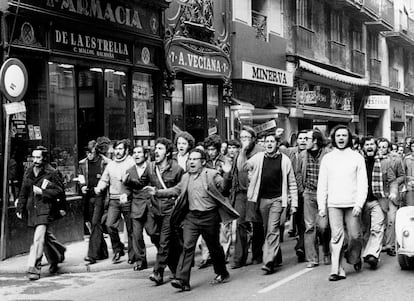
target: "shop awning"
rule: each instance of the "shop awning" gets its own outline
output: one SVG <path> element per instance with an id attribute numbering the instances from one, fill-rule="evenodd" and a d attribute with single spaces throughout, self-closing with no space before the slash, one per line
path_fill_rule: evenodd
<path id="1" fill-rule="evenodd" d="M 340 121 L 349 122 L 354 119 L 354 115 L 350 112 L 348 112 L 337 110 L 328 110 L 320 108 L 315 108 L 305 107 L 307 108 L 303 108 L 303 113 L 305 118 L 317 119 L 326 120 Z"/>
<path id="2" fill-rule="evenodd" d="M 279 114 L 283 114 L 288 115 L 290 110 L 285 107 L 279 106 L 275 106 L 275 108 L 273 109 L 255 109 L 253 113 L 254 118 L 257 119 L 267 119 L 278 118 L 279 116 Z"/>
<path id="3" fill-rule="evenodd" d="M 243 101 L 235 98 L 231 98 L 232 102 L 231 109 L 234 110 L 248 110 L 253 111 L 255 108 L 255 106 L 248 102 Z"/>
<path id="4" fill-rule="evenodd" d="M 317 66 L 308 62 L 301 60 L 299 60 L 299 68 L 306 70 L 321 76 L 329 79 L 334 80 L 345 83 L 350 85 L 363 86 L 368 86 L 368 80 L 351 76 L 346 75 L 331 71 Z"/>

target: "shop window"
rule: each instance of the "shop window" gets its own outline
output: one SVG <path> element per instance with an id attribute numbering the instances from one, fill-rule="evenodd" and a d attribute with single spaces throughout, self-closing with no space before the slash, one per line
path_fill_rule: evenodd
<path id="1" fill-rule="evenodd" d="M 186 128 L 194 137 L 196 141 L 203 141 L 204 137 L 205 122 L 203 100 L 203 83 L 195 83 L 193 84 L 184 84 L 184 101 L 185 99 L 184 110 L 185 124 Z"/>
<path id="2" fill-rule="evenodd" d="M 172 115 L 173 131 L 176 132 L 184 129 L 184 111 L 183 103 L 184 99 L 183 92 L 183 85 L 182 80 L 176 80 L 175 79 L 174 84 L 175 89 L 172 94 Z"/>
<path id="3" fill-rule="evenodd" d="M 218 92 L 219 94 L 218 87 L 219 86 L 215 85 L 207 84 L 207 108 L 208 116 L 207 114 L 208 122 L 208 135 L 217 134 L 218 134 L 218 107 L 219 103 L 218 98 L 219 100 Z"/>
<path id="4" fill-rule="evenodd" d="M 104 104 L 104 135 L 113 140 L 129 138 L 128 124 L 127 120 L 129 115 L 127 111 L 127 78 L 125 72 L 108 69 L 104 69 L 104 87 L 105 91 Z"/>
<path id="5" fill-rule="evenodd" d="M 137 72 L 133 74 L 132 90 L 133 108 L 133 132 L 135 144 L 147 146 L 154 146 L 155 138 L 155 126 L 154 97 L 152 77 L 150 74 L 139 73 Z"/>
<path id="6" fill-rule="evenodd" d="M 76 138 L 75 101 L 74 72 L 74 67 L 70 65 L 53 63 L 49 62 L 49 76 L 50 92 L 49 115 L 50 121 L 49 126 L 50 148 L 51 163 L 61 172 L 63 176 L 67 194 L 76 194 L 76 186 L 74 180 L 76 172 L 75 162 L 77 161 Z M 40 135 L 46 134 L 46 128 L 38 131 L 34 129 L 35 138 Z M 29 138 L 31 129 L 29 127 Z"/>

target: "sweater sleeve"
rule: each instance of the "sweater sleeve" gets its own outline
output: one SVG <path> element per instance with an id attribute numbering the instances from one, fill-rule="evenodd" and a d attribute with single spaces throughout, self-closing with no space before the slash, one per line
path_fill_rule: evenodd
<path id="1" fill-rule="evenodd" d="M 324 210 L 325 212 L 327 208 L 328 190 L 328 177 L 327 160 L 325 156 L 321 161 L 318 179 L 317 192 L 317 201 L 319 210 Z"/>
<path id="2" fill-rule="evenodd" d="M 298 206 L 298 189 L 297 182 L 294 171 L 289 161 L 290 168 L 288 168 L 288 173 L 287 177 L 288 181 L 288 185 L 289 195 L 291 199 L 291 206 L 297 208 Z"/>
<path id="3" fill-rule="evenodd" d="M 102 193 L 109 185 L 110 178 L 109 173 L 110 168 L 107 168 L 111 166 L 110 165 L 109 163 L 108 165 L 105 169 L 96 187 L 98 189 L 99 193 Z"/>
<path id="4" fill-rule="evenodd" d="M 358 160 L 356 180 L 357 190 L 357 194 L 356 205 L 360 207 L 362 209 L 364 205 L 367 197 L 368 191 L 368 181 L 366 167 L 363 156 L 358 156 Z"/>

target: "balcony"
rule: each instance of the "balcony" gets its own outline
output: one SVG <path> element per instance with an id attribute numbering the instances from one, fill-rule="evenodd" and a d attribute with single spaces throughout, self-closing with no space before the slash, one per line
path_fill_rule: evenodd
<path id="1" fill-rule="evenodd" d="M 329 41 L 330 55 L 330 60 L 331 64 L 343 68 L 345 68 L 345 61 L 346 63 L 345 54 L 345 45 L 339 42 L 335 41 Z"/>
<path id="2" fill-rule="evenodd" d="M 267 16 L 255 11 L 252 11 L 252 27 L 256 29 L 256 38 L 263 41 L 267 41 Z"/>
<path id="3" fill-rule="evenodd" d="M 399 73 L 398 69 L 394 68 L 390 68 L 389 86 L 391 89 L 398 90 L 400 89 L 399 74 Z"/>
<path id="4" fill-rule="evenodd" d="M 354 49 L 353 51 L 352 49 L 352 70 L 353 72 L 361 75 L 365 75 L 365 53 L 362 52 L 358 50 Z"/>
<path id="5" fill-rule="evenodd" d="M 385 33 L 384 34 L 387 39 L 388 40 L 396 44 L 406 48 L 411 49 L 414 47 L 414 20 L 409 17 L 407 17 L 407 22 L 404 24 L 400 24 L 400 27 L 398 31 L 387 32 Z M 400 11 L 400 20 L 402 20 L 402 14 Z"/>
<path id="6" fill-rule="evenodd" d="M 392 0 L 365 0 L 364 5 L 369 13 L 373 13 L 374 18 L 376 19 L 366 22 L 365 23 L 369 30 L 378 32 L 385 31 L 392 31 L 394 26 L 394 4 Z"/>
<path id="7" fill-rule="evenodd" d="M 412 74 L 407 74 L 407 76 L 405 78 L 405 89 L 404 89 L 406 93 L 409 93 L 414 94 L 414 75 Z"/>
<path id="8" fill-rule="evenodd" d="M 369 68 L 370 76 L 370 84 L 381 85 L 381 61 L 377 59 L 370 59 L 370 64 Z"/>
<path id="9" fill-rule="evenodd" d="M 313 58 L 314 56 L 314 51 L 313 47 L 315 38 L 315 32 L 303 26 L 299 25 L 295 25 L 294 28 L 295 54 L 300 55 L 307 57 Z"/>

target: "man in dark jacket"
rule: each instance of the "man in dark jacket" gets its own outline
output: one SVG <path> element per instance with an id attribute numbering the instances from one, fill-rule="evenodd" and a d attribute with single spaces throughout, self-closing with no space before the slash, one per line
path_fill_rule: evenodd
<path id="1" fill-rule="evenodd" d="M 17 205 L 17 216 L 22 219 L 22 215 L 27 213 L 27 222 L 29 227 L 34 227 L 34 234 L 33 243 L 30 250 L 28 263 L 29 267 L 28 272 L 28 278 L 31 280 L 38 280 L 40 276 L 42 256 L 44 252 L 50 265 L 49 272 L 56 273 L 58 269 L 58 264 L 64 260 L 64 253 L 66 249 L 62 244 L 57 241 L 55 237 L 50 231 L 48 226 L 54 220 L 66 214 L 65 209 L 66 204 L 65 193 L 63 182 L 59 173 L 47 163 L 48 153 L 45 147 L 39 146 L 32 152 L 33 164 L 25 173 Z"/>
<path id="2" fill-rule="evenodd" d="M 219 284 L 228 280 L 229 274 L 226 268 L 226 264 L 224 252 L 219 240 L 220 226 L 220 221 L 225 223 L 237 218 L 238 214 L 220 192 L 224 187 L 224 181 L 217 170 L 204 167 L 206 160 L 205 152 L 195 149 L 190 152 L 189 161 L 189 171 L 183 176 L 179 185 L 169 189 L 152 189 L 151 193 L 159 197 L 178 196 L 177 203 L 173 211 L 171 220 L 173 225 L 182 225 L 184 243 L 177 270 L 176 279 L 171 282 L 172 286 L 186 292 L 191 289 L 189 284 L 191 267 L 194 257 L 197 240 L 200 234 L 206 242 L 208 248 L 211 256 L 216 276 L 211 284 Z M 223 166 L 223 172 L 229 172 L 231 168 L 230 163 Z"/>

